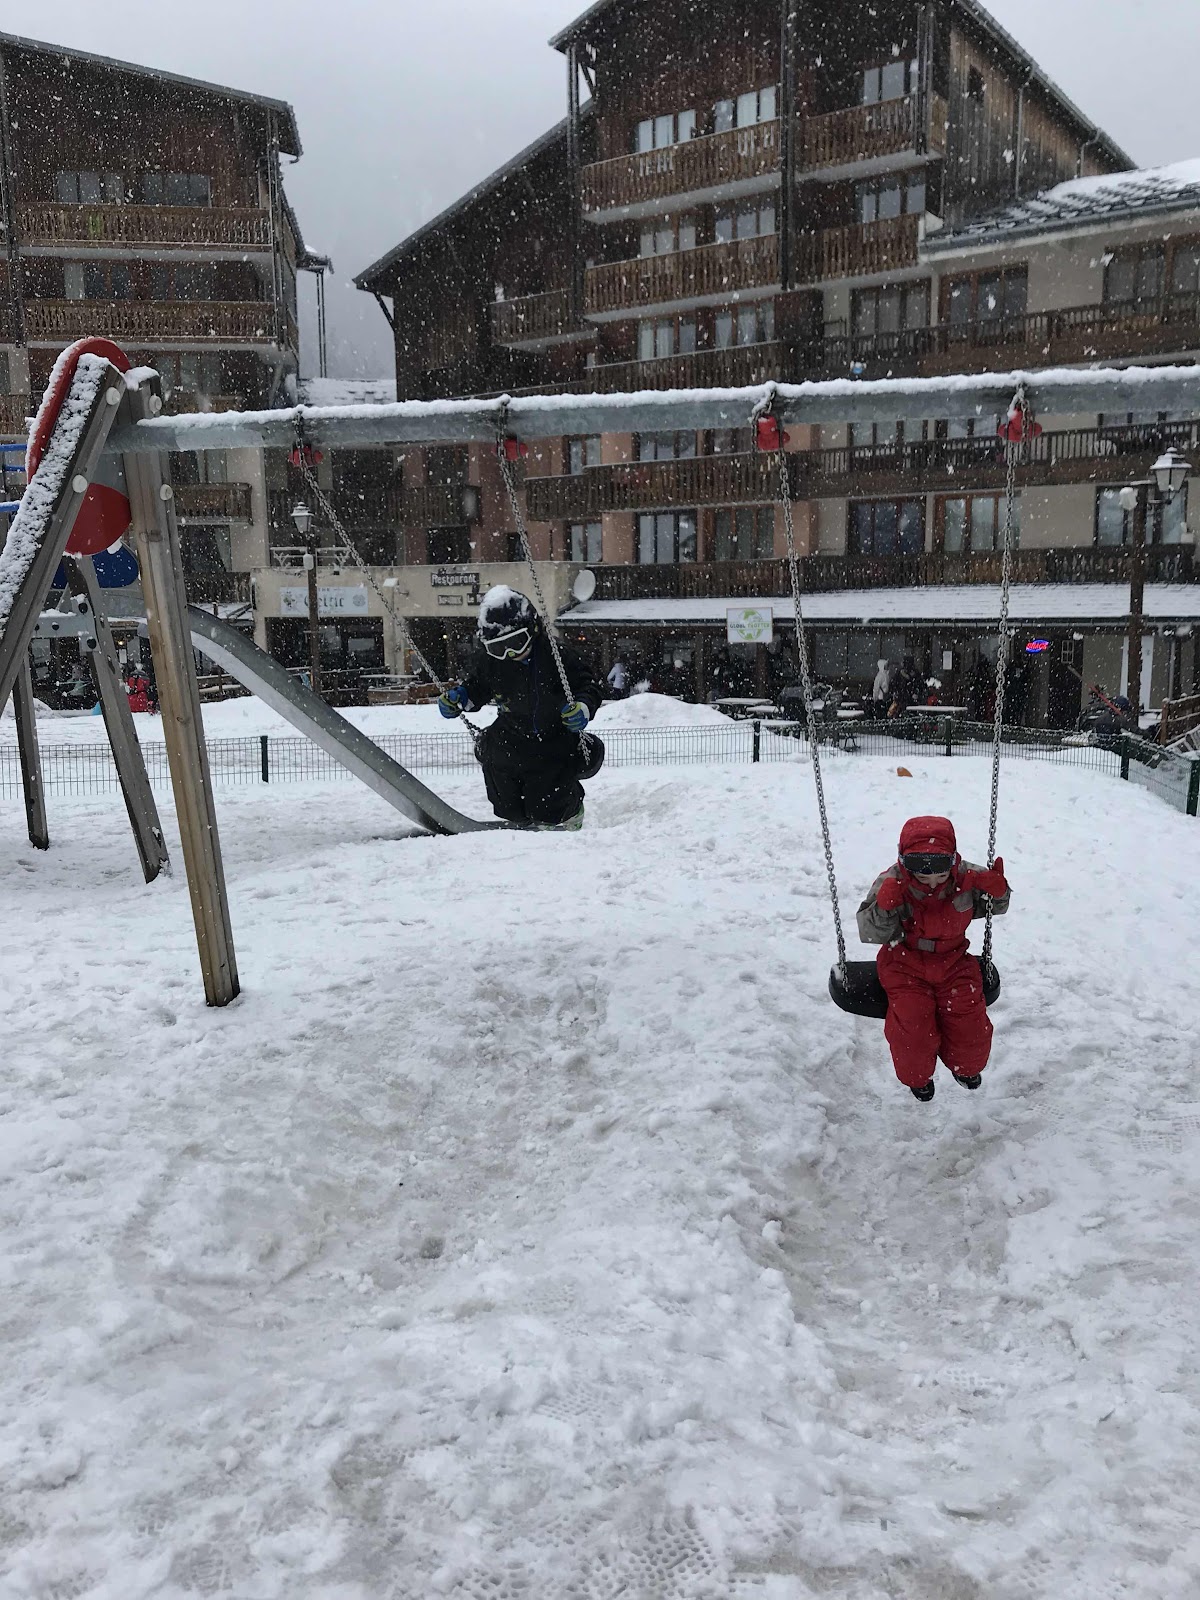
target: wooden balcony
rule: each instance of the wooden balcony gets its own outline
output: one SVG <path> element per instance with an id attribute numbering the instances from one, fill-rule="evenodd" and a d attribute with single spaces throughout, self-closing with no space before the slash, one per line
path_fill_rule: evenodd
<path id="1" fill-rule="evenodd" d="M 773 504 L 780 488 L 773 467 L 766 456 L 743 454 L 593 467 L 578 475 L 527 479 L 528 511 L 533 520 L 587 520 L 607 512 L 657 510 L 740 504 Z M 787 457 L 792 497 L 801 500 L 1000 491 L 1005 487 L 1006 467 L 1003 446 L 987 436 L 792 453 Z M 1200 422 L 1048 432 L 1031 442 L 1017 470 L 1018 487 L 1055 486 L 1084 483 L 1122 484 L 1147 475 L 1158 454 L 1171 445 L 1195 459 L 1200 452 Z"/>
<path id="2" fill-rule="evenodd" d="M 31 300 L 26 304 L 26 329 L 29 342 L 58 345 L 95 333 L 143 346 L 196 345 L 274 347 L 274 315 L 270 303 L 137 301 Z"/>
<path id="3" fill-rule="evenodd" d="M 594 338 L 594 331 L 574 324 L 571 317 L 569 292 L 564 288 L 546 293 L 526 296 L 495 303 L 491 308 L 493 341 L 504 346 L 534 348 L 548 348 L 555 345 Z"/>
<path id="4" fill-rule="evenodd" d="M 252 599 L 250 574 L 246 573 L 215 572 L 211 573 L 185 573 L 184 580 L 185 592 L 189 603 L 199 605 L 249 605 Z"/>
<path id="5" fill-rule="evenodd" d="M 803 352 L 803 366 L 834 374 L 861 367 L 863 376 L 910 375 L 933 376 L 994 370 L 999 365 L 1071 365 L 1095 360 L 1180 354 L 1200 348 L 1200 294 L 1171 294 L 1150 305 L 1092 305 L 956 325 L 945 324 L 865 337 L 841 335 L 826 339 Z"/>
<path id="6" fill-rule="evenodd" d="M 849 225 L 801 235 L 797 241 L 796 279 L 798 283 L 813 283 L 842 278 L 863 278 L 886 274 L 918 264 L 919 217 L 912 215 L 873 223 Z"/>
<path id="7" fill-rule="evenodd" d="M 23 439 L 27 437 L 26 417 L 34 409 L 31 398 L 28 394 L 0 394 L 0 436 L 10 439 Z"/>
<path id="8" fill-rule="evenodd" d="M 780 282 L 780 256 L 778 235 L 766 236 L 712 245 L 661 256 L 638 258 L 604 264 L 589 269 L 586 276 L 585 315 L 600 320 L 628 317 L 643 308 L 721 300 L 735 293 L 776 288 Z"/>
<path id="9" fill-rule="evenodd" d="M 585 167 L 580 175 L 583 212 L 597 221 L 661 212 L 666 201 L 697 203 L 776 187 L 780 180 L 780 122 L 776 120 L 687 141 L 658 150 L 621 156 Z"/>
<path id="10" fill-rule="evenodd" d="M 796 165 L 800 175 L 830 177 L 855 174 L 856 169 L 880 171 L 903 163 L 896 158 L 912 159 L 923 153 L 941 154 L 945 141 L 946 101 L 933 96 L 927 130 L 918 129 L 919 106 L 915 95 L 902 99 L 852 107 L 799 120 Z"/>
<path id="11" fill-rule="evenodd" d="M 715 387 L 744 387 L 782 378 L 783 348 L 777 341 L 745 346 L 705 350 L 648 360 L 599 365 L 589 370 L 586 376 L 571 383 L 568 392 L 633 393 L 643 390 L 681 389 Z"/>
<path id="12" fill-rule="evenodd" d="M 667 599 L 733 599 L 791 597 L 787 561 L 773 559 L 759 562 L 719 562 L 673 565 L 596 566 L 596 600 Z M 800 559 L 802 586 L 807 593 L 952 585 L 999 584 L 1001 558 L 997 555 L 949 555 L 935 552 L 912 556 L 870 557 L 851 555 L 816 555 Z M 1015 560 L 1014 581 L 1024 584 L 1057 584 L 1128 583 L 1130 575 L 1130 552 L 1083 547 L 1019 550 Z M 1148 582 L 1197 583 L 1200 579 L 1190 546 L 1152 546 L 1146 551 Z"/>
<path id="13" fill-rule="evenodd" d="M 177 388 L 170 391 L 164 403 L 164 415 L 175 415 L 221 413 L 245 409 L 245 397 L 237 394 L 217 395 L 202 394 L 192 391 Z"/>
<path id="14" fill-rule="evenodd" d="M 53 249 L 137 249 L 157 247 L 226 252 L 265 251 L 272 247 L 269 212 L 255 208 L 226 208 L 38 202 L 17 207 L 16 231 L 22 248 Z"/>
<path id="15" fill-rule="evenodd" d="M 176 485 L 175 500 L 178 519 L 184 523 L 195 523 L 252 520 L 252 492 L 249 483 Z"/>
<path id="16" fill-rule="evenodd" d="M 417 485 L 403 491 L 399 498 L 398 511 L 399 526 L 407 528 L 456 527 L 468 526 L 469 521 L 478 520 L 477 511 L 479 500 L 478 490 L 474 491 L 476 514 L 472 519 L 465 514 L 464 495 L 467 486 L 442 485 Z"/>

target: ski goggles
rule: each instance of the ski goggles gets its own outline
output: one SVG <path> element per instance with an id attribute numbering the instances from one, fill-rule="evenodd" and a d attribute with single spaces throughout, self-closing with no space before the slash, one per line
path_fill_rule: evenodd
<path id="1" fill-rule="evenodd" d="M 901 857 L 902 863 L 906 870 L 915 876 L 948 874 L 953 870 L 954 857 L 950 855 L 920 852 L 910 852 Z"/>
<path id="2" fill-rule="evenodd" d="M 494 659 L 511 659 L 521 656 L 529 647 L 532 641 L 532 636 L 528 627 L 521 627 L 493 637 L 483 637 L 482 641 L 485 652 Z"/>

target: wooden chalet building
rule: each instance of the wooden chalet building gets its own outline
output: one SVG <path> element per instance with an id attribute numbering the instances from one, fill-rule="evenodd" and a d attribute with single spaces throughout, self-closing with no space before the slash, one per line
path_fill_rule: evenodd
<path id="1" fill-rule="evenodd" d="M 567 57 L 567 119 L 359 277 L 393 321 L 400 399 L 526 391 L 615 391 L 1104 362 L 1194 361 L 1200 349 L 1200 165 L 1143 174 L 974 0 L 847 0 L 834 8 L 801 0 L 599 1 L 551 43 Z M 702 697 L 736 665 L 725 645 L 725 602 L 786 596 L 781 516 L 746 429 L 728 432 L 565 439 L 536 446 L 528 464 L 527 503 L 546 585 L 573 636 L 635 661 L 661 687 Z M 943 681 L 943 699 L 963 700 L 996 611 L 997 529 L 1003 480 L 992 417 L 912 428 L 793 430 L 791 462 L 819 676 L 866 687 L 879 657 L 914 654 Z M 1198 417 L 1052 417 L 1021 473 L 1018 619 L 1052 647 L 1030 661 L 1027 717 L 1070 722 L 1080 706 L 1080 678 L 1122 688 L 1123 595 L 1130 530 L 1115 493 L 1171 442 L 1200 459 Z M 431 648 L 443 636 L 450 659 L 471 625 L 469 596 L 498 577 L 514 582 L 513 534 L 488 449 L 443 447 L 405 452 L 397 509 L 406 608 Z M 1193 688 L 1198 670 L 1191 628 L 1200 617 L 1186 498 L 1152 520 L 1144 699 Z M 745 662 L 748 682 L 763 690 L 790 673 L 785 644 Z M 570 608 L 569 579 L 582 562 L 598 573 L 595 599 Z"/>

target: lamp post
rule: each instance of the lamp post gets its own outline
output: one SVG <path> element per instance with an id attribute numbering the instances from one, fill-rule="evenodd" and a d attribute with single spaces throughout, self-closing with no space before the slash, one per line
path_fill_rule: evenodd
<path id="1" fill-rule="evenodd" d="M 1136 714 L 1141 712 L 1142 646 L 1144 627 L 1144 595 L 1146 560 L 1146 540 L 1150 491 L 1154 488 L 1156 505 L 1168 506 L 1182 488 L 1192 470 L 1191 462 L 1172 446 L 1161 455 L 1151 469 L 1151 479 L 1121 489 L 1119 501 L 1123 509 L 1133 513 L 1131 548 L 1130 603 L 1128 630 L 1128 696 Z"/>
<path id="2" fill-rule="evenodd" d="M 320 655 L 316 545 L 312 532 L 314 518 L 311 510 L 301 501 L 294 505 L 291 515 L 299 537 L 308 547 L 303 559 L 307 574 L 310 659 L 310 684 L 314 694 L 320 694 Z"/>

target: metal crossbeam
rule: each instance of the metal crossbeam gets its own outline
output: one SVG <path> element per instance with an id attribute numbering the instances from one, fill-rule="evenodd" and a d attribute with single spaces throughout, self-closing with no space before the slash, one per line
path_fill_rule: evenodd
<path id="1" fill-rule="evenodd" d="M 125 454 L 253 448 L 291 449 L 302 431 L 305 443 L 326 448 L 491 441 L 503 430 L 530 439 L 615 432 L 650 432 L 745 427 L 768 402 L 781 422 L 793 426 L 936 421 L 1005 414 L 1014 394 L 1023 387 L 1033 412 L 1040 417 L 1164 411 L 1200 415 L 1200 368 L 1162 367 L 1088 370 L 1052 369 L 941 378 L 770 384 L 738 389 L 677 390 L 631 394 L 533 396 L 515 399 L 412 402 L 373 406 L 307 407 L 244 413 L 232 412 L 149 418 L 114 429 L 108 450 Z"/>

